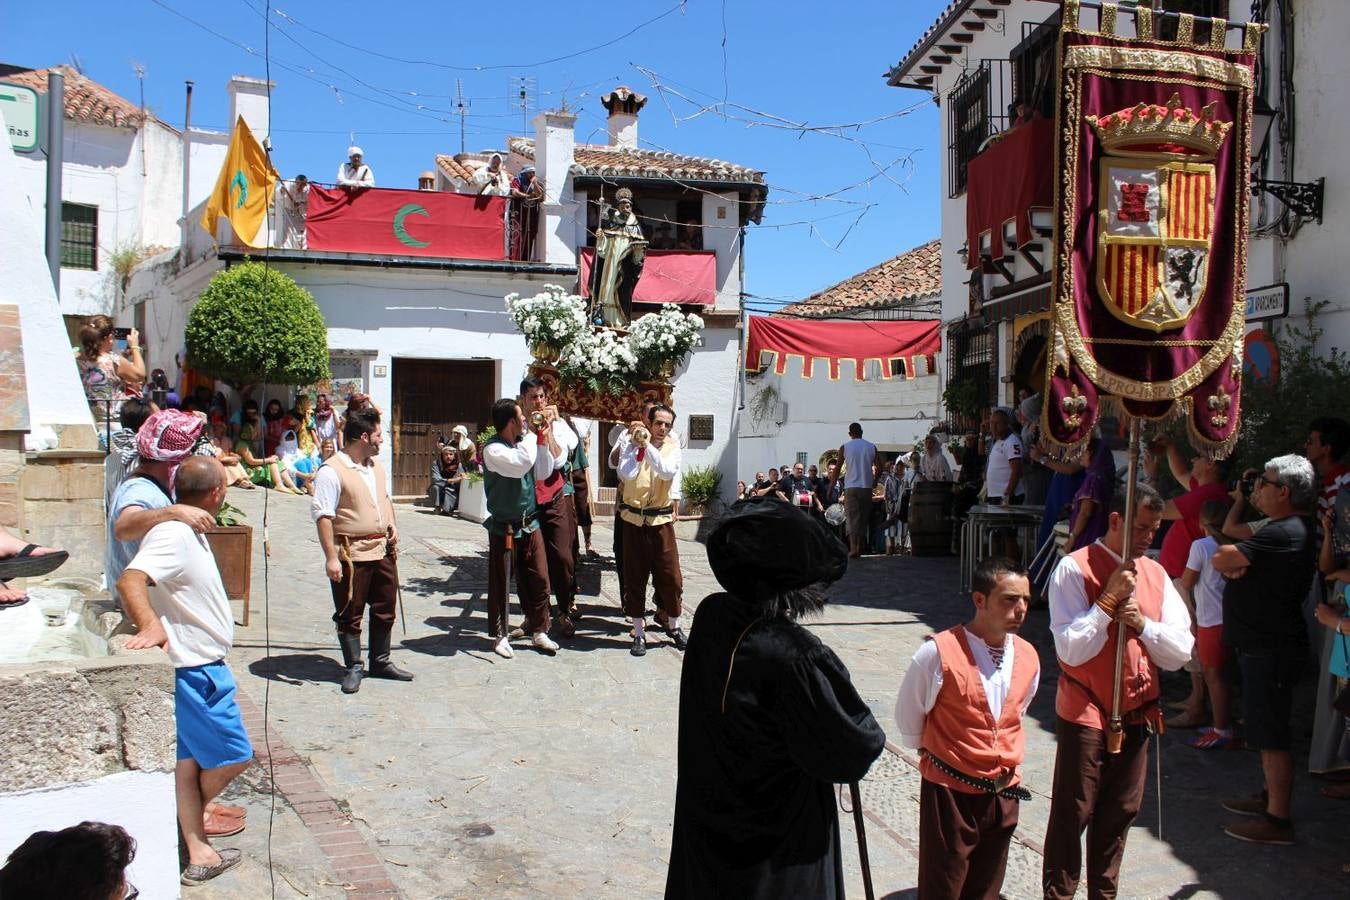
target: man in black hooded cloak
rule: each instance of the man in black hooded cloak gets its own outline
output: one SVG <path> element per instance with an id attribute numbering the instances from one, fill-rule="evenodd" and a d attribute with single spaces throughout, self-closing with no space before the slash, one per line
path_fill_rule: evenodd
<path id="1" fill-rule="evenodd" d="M 713 574 L 726 591 L 705 598 L 694 617 L 684 660 L 680 691 L 677 794 L 666 898 L 823 898 L 844 898 L 840 835 L 832 785 L 860 780 L 884 747 L 885 734 L 851 684 L 845 665 L 817 637 L 798 624 L 800 616 L 820 610 L 826 601 L 820 589 L 841 577 L 847 566 L 847 550 L 826 525 L 770 497 L 738 503 L 710 536 L 706 547 Z"/>

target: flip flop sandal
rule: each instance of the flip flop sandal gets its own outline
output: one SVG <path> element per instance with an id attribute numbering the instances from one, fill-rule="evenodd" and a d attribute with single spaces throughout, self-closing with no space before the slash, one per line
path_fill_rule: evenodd
<path id="1" fill-rule="evenodd" d="M 25 594 L 23 597 L 17 600 L 0 600 L 0 609 L 5 609 L 21 607 L 29 602 L 30 598 Z"/>
<path id="2" fill-rule="evenodd" d="M 45 575 L 60 567 L 69 557 L 69 552 L 61 550 L 38 556 L 32 555 L 39 545 L 29 543 L 18 554 L 0 560 L 0 581 L 7 581 L 12 579 Z"/>
<path id="3" fill-rule="evenodd" d="M 245 828 L 244 820 L 235 817 L 214 813 L 204 815 L 204 832 L 209 837 L 228 837 L 242 832 Z"/>

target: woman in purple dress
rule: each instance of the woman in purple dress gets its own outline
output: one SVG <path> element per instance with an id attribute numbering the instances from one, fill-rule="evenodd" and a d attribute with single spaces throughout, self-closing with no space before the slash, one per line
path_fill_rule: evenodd
<path id="1" fill-rule="evenodd" d="M 1086 469 L 1086 475 L 1074 498 L 1069 520 L 1070 524 L 1070 533 L 1064 544 L 1064 554 L 1070 553 L 1090 544 L 1105 534 L 1108 528 L 1109 508 L 1116 484 L 1116 468 L 1113 454 L 1104 441 L 1093 436 L 1084 452 L 1082 459 Z"/>

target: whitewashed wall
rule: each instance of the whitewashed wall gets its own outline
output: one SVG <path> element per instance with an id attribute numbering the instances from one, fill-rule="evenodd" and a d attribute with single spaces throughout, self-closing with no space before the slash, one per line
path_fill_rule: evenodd
<path id="1" fill-rule="evenodd" d="M 799 452 L 807 453 L 808 464 L 815 463 L 824 451 L 837 448 L 848 439 L 847 425 L 856 420 L 864 427 L 864 437 L 884 448 L 909 447 L 922 440 L 936 422 L 939 400 L 939 379 L 931 373 L 911 379 L 879 379 L 869 366 L 870 379 L 856 382 L 851 364 L 843 367 L 839 381 L 829 380 L 826 360 L 816 360 L 814 378 L 802 378 L 800 362 L 791 360 L 783 377 L 768 371 L 747 381 L 745 408 L 741 415 L 738 480 L 752 480 L 755 472 L 795 461 Z"/>

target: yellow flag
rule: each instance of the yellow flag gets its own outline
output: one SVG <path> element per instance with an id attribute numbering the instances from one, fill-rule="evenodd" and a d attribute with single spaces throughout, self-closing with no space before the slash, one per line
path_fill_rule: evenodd
<path id="1" fill-rule="evenodd" d="M 265 218 L 271 193 L 278 176 L 262 147 L 254 137 L 241 115 L 235 125 L 223 167 L 207 203 L 201 224 L 214 238 L 220 217 L 228 219 L 237 238 L 251 247 L 263 246 L 257 242 Z M 265 243 L 267 237 L 265 233 L 260 236 Z"/>

